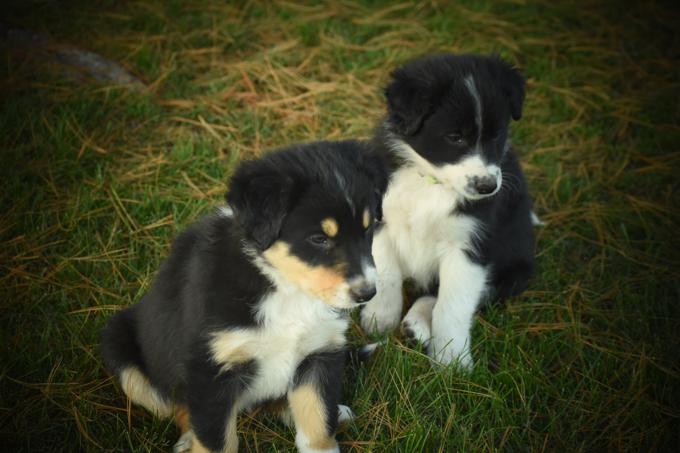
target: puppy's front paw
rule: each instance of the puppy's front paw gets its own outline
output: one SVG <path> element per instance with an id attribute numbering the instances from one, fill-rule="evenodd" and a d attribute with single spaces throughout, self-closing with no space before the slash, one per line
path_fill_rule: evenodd
<path id="1" fill-rule="evenodd" d="M 173 447 L 173 453 L 185 453 L 191 451 L 193 442 L 194 434 L 192 430 L 190 430 L 181 435 L 181 436 L 178 440 Z"/>
<path id="2" fill-rule="evenodd" d="M 355 414 L 353 412 L 348 406 L 342 405 L 338 405 L 338 423 L 342 424 L 350 422 L 351 420 L 355 418 Z"/>
<path id="3" fill-rule="evenodd" d="M 397 301 L 389 301 L 376 295 L 362 310 L 361 315 L 361 325 L 365 332 L 370 333 L 374 332 L 382 333 L 395 329 L 399 323 L 401 312 L 401 300 Z M 400 295 L 395 297 L 402 297 Z"/>
<path id="4" fill-rule="evenodd" d="M 338 445 L 334 438 L 329 438 L 317 439 L 314 441 L 310 440 L 302 431 L 298 431 L 296 435 L 296 445 L 299 453 L 341 453 Z"/>
<path id="5" fill-rule="evenodd" d="M 437 364 L 445 366 L 454 364 L 464 371 L 471 371 L 474 365 L 469 346 L 469 336 L 464 340 L 458 342 L 454 340 L 443 342 L 435 338 L 431 342 L 428 348 L 428 354 Z"/>

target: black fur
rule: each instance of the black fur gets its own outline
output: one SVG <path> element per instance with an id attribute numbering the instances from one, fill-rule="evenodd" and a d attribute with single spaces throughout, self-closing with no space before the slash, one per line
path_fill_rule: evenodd
<path id="1" fill-rule="evenodd" d="M 478 200 L 468 200 L 456 208 L 456 212 L 474 216 L 483 226 L 483 233 L 467 253 L 476 261 L 490 267 L 494 299 L 503 299 L 523 291 L 534 271 L 534 234 L 530 216 L 532 205 L 525 180 L 516 155 L 512 147 L 504 152 L 510 121 L 521 119 L 525 93 L 525 81 L 519 71 L 497 56 L 438 54 L 416 59 L 395 70 L 385 91 L 388 107 L 387 117 L 378 128 L 373 144 L 392 170 L 408 164 L 388 145 L 395 136 L 409 145 L 426 160 L 436 166 L 455 164 L 469 154 L 476 145 L 475 101 L 465 83 L 466 77 L 473 75 L 478 90 L 482 108 L 481 154 L 487 162 L 500 165 L 504 181 L 501 190 L 491 197 Z"/>
<path id="2" fill-rule="evenodd" d="M 320 142 L 296 146 L 267 154 L 261 159 L 242 163 L 233 176 L 227 198 L 234 216 L 209 215 L 179 235 L 148 292 L 140 302 L 114 315 L 102 333 L 102 352 L 106 368 L 117 377 L 126 367 L 135 366 L 146 376 L 156 390 L 169 401 L 188 406 L 195 433 L 207 447 L 218 451 L 223 446 L 225 421 L 233 404 L 258 372 L 256 361 L 246 361 L 224 372 L 211 358 L 207 345 L 211 332 L 235 328 L 262 328 L 254 314 L 258 304 L 277 288 L 254 263 L 252 253 L 258 255 L 277 240 L 289 244 L 293 256 L 312 265 L 341 266 L 347 278 L 361 274 L 360 256 L 370 260 L 371 231 L 346 226 L 360 224 L 361 220 L 343 218 L 353 215 L 345 208 L 348 197 L 358 209 L 367 206 L 372 217 L 379 217 L 381 199 L 387 183 L 387 176 L 380 159 L 368 153 L 365 144 L 352 141 L 339 142 Z M 345 352 L 321 350 L 300 364 L 297 381 L 309 379 L 313 372 L 322 380 L 321 390 L 327 403 L 337 405 Z M 308 241 L 309 235 L 318 232 L 320 220 L 327 216 L 337 218 L 342 227 L 330 245 L 322 250 Z M 333 432 L 337 421 L 337 409 L 333 409 L 328 423 Z M 361 219 L 362 212 L 353 214 Z"/>
<path id="3" fill-rule="evenodd" d="M 213 451 L 219 451 L 223 448 L 224 442 L 225 421 L 229 416 L 241 394 L 251 381 L 257 370 L 255 361 L 244 362 L 226 371 L 221 371 L 219 366 L 212 361 L 208 351 L 200 344 L 189 360 L 187 368 L 188 372 L 187 382 L 191 390 L 187 395 L 187 404 L 189 411 L 192 425 L 196 435 L 206 447 Z"/>

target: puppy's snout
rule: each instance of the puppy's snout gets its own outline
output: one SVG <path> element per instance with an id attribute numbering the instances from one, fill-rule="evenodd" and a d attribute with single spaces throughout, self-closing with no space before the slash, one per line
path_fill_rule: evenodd
<path id="1" fill-rule="evenodd" d="M 355 301 L 359 303 L 366 302 L 370 300 L 374 297 L 376 293 L 376 289 L 375 285 L 367 281 L 363 280 L 363 281 L 351 286 L 350 291 L 352 297 Z"/>
<path id="2" fill-rule="evenodd" d="M 497 188 L 497 179 L 492 176 L 484 176 L 486 177 L 476 178 L 473 182 L 473 187 L 478 194 L 482 195 L 487 195 L 493 193 Z"/>

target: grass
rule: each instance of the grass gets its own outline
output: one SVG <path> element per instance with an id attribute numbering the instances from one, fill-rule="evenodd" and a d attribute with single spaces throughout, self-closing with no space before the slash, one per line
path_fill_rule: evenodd
<path id="1" fill-rule="evenodd" d="M 680 440 L 679 241 L 680 71 L 677 34 L 678 10 L 663 2 L 562 2 L 521 0 L 403 3 L 344 1 L 324 4 L 145 0 L 137 2 L 11 2 L 0 7 L 6 24 L 49 34 L 56 43 L 95 51 L 125 66 L 148 86 L 140 92 L 78 77 L 37 51 L 0 40 L 1 215 L 0 220 L 0 441 L 6 451 L 167 451 L 178 437 L 174 427 L 130 406 L 100 364 L 98 332 L 113 312 L 136 301 L 148 286 L 175 233 L 221 201 L 229 174 L 239 160 L 294 141 L 368 136 L 384 109 L 381 90 L 391 67 L 427 51 L 498 52 L 522 68 L 529 80 L 524 118 L 513 126 L 513 141 L 522 158 L 539 214 L 549 224 L 538 231 L 539 272 L 527 293 L 481 314 L 474 333 L 475 372 L 467 376 L 452 370 L 435 372 L 421 353 L 405 347 L 398 335 L 367 365 L 347 376 L 344 393 L 358 418 L 338 436 L 344 450 L 361 452 L 544 451 L 675 451 Z M 243 451 L 293 451 L 295 435 L 268 416 L 243 417 L 238 428 Z M 367 340 L 355 326 L 350 334 L 357 343 Z"/>

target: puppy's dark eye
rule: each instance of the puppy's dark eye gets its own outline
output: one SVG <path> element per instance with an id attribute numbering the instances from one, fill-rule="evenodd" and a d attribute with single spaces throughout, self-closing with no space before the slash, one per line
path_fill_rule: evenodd
<path id="1" fill-rule="evenodd" d="M 307 241 L 314 246 L 321 249 L 328 249 L 330 246 L 330 242 L 328 238 L 322 234 L 313 234 L 307 238 Z"/>
<path id="2" fill-rule="evenodd" d="M 462 134 L 458 132 L 454 132 L 456 133 L 447 134 L 445 137 L 448 142 L 456 145 L 460 145 L 464 143 L 464 138 Z"/>

